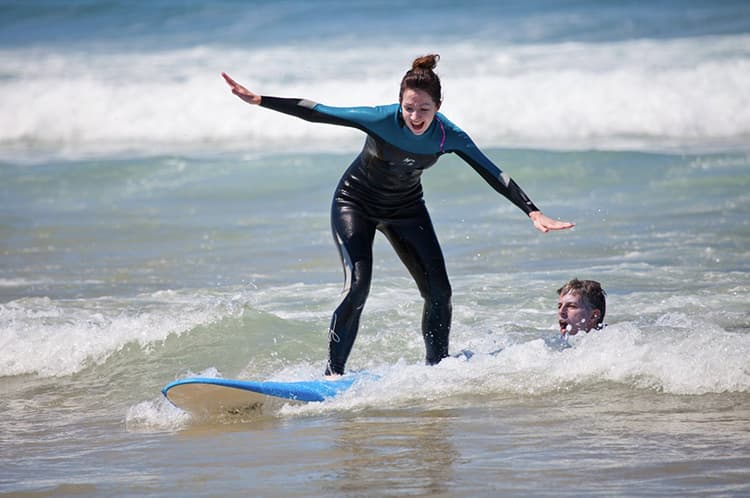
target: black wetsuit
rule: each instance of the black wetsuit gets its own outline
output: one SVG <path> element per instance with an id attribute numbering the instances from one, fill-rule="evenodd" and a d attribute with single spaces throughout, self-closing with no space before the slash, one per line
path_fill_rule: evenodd
<path id="1" fill-rule="evenodd" d="M 521 189 L 498 169 L 475 145 L 468 135 L 439 113 L 424 134 L 416 135 L 404 124 L 399 104 L 373 107 L 334 108 L 306 100 L 262 96 L 261 106 L 312 121 L 354 127 L 368 134 L 363 149 L 344 174 L 335 191 L 331 214 L 333 235 L 341 256 L 346 278 L 344 298 L 333 314 L 329 332 L 329 358 L 326 373 L 342 374 L 357 333 L 361 314 L 370 289 L 373 262 L 372 247 L 376 229 L 384 233 L 414 279 L 424 300 L 422 331 L 426 347 L 426 363 L 435 364 L 448 355 L 448 341 L 451 319 L 451 289 L 442 252 L 424 202 L 420 178 L 423 171 L 434 164 L 443 153 L 454 152 L 467 162 L 497 191 L 509 199 L 527 214 L 537 209 Z"/>

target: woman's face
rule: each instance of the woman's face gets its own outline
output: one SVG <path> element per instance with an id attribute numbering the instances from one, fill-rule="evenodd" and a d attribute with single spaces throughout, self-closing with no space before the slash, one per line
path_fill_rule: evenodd
<path id="1" fill-rule="evenodd" d="M 434 118 L 440 106 L 435 103 L 428 93 L 422 90 L 407 88 L 403 93 L 401 104 L 402 115 L 405 122 L 410 131 L 417 135 L 421 135 L 428 129 Z"/>

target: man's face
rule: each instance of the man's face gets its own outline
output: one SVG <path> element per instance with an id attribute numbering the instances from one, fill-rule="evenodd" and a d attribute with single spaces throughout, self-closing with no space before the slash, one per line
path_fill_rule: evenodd
<path id="1" fill-rule="evenodd" d="M 591 309 L 586 303 L 584 298 L 576 292 L 570 292 L 559 297 L 558 302 L 558 319 L 561 334 L 565 334 L 574 335 L 581 331 L 587 332 L 597 326 L 601 312 L 597 309 Z"/>

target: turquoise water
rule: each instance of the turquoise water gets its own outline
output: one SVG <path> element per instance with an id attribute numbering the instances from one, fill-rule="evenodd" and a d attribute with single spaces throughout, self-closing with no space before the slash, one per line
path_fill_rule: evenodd
<path id="1" fill-rule="evenodd" d="M 412 18 L 427 7 L 324 2 L 315 11 L 298 2 L 157 2 L 148 9 L 118 2 L 0 3 L 0 406 L 0 494 L 72 496 L 600 496 L 744 496 L 750 491 L 750 438 L 746 429 L 750 408 L 750 249 L 750 116 L 746 88 L 750 86 L 750 20 L 745 3 L 657 2 L 648 6 L 626 2 L 472 4 L 472 10 L 434 1 L 423 18 L 432 28 L 410 32 Z M 244 105 L 228 93 L 218 74 L 223 69 L 259 92 L 346 105 L 392 103 L 399 78 L 415 54 L 440 51 L 446 115 L 465 129 L 547 214 L 578 223 L 571 231 L 543 234 L 456 156 L 446 156 L 423 176 L 427 198 L 455 291 L 451 351 L 474 350 L 472 361 L 449 359 L 434 368 L 423 365 L 419 293 L 383 237 L 375 238 L 375 280 L 348 368 L 372 370 L 382 377 L 326 403 L 274 407 L 258 417 L 195 420 L 168 404 L 159 389 L 176 378 L 198 374 L 262 380 L 296 380 L 320 376 L 326 361 L 328 323 L 344 281 L 327 220 L 331 195 L 340 175 L 362 143 L 360 133 L 300 121 Z M 605 331 L 574 338 L 565 351 L 550 350 L 543 340 L 556 334 L 556 289 L 571 277 L 598 279 L 609 294 Z"/>

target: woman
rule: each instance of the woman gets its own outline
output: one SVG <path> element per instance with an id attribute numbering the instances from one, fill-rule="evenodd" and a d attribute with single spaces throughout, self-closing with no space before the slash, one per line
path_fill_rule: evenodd
<path id="1" fill-rule="evenodd" d="M 435 364 L 448 355 L 448 340 L 452 314 L 451 289 L 441 249 L 424 202 L 420 178 L 423 171 L 434 164 L 443 153 L 454 152 L 470 165 L 498 192 L 505 196 L 528 215 L 537 229 L 544 232 L 569 228 L 574 224 L 554 220 L 542 214 L 515 182 L 505 175 L 477 148 L 468 135 L 438 112 L 442 98 L 441 83 L 434 71 L 439 55 L 429 55 L 415 59 L 402 80 L 398 104 L 373 107 L 331 107 L 307 100 L 262 96 L 253 93 L 222 73 L 234 94 L 244 101 L 307 120 L 356 128 L 367 134 L 363 149 L 341 178 L 334 195 L 331 214 L 333 235 L 340 253 L 346 277 L 345 296 L 333 315 L 329 331 L 329 358 L 325 375 L 342 375 L 357 333 L 361 314 L 370 289 L 373 262 L 372 249 L 376 229 L 384 233 L 414 279 L 424 300 L 422 331 L 426 347 L 426 364 Z"/>

